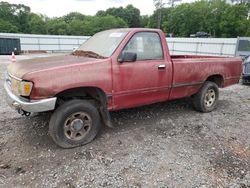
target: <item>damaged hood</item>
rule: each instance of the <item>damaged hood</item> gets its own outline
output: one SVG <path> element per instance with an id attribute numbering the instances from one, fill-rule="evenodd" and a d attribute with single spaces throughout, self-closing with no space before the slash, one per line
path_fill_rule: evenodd
<path id="1" fill-rule="evenodd" d="M 71 66 L 75 64 L 98 62 L 100 59 L 85 57 L 70 55 L 62 55 L 58 56 L 55 56 L 39 58 L 24 60 L 19 61 L 15 63 L 10 64 L 8 67 L 8 73 L 14 76 L 19 78 L 23 78 L 24 75 L 28 73 L 50 69 L 64 67 Z"/>

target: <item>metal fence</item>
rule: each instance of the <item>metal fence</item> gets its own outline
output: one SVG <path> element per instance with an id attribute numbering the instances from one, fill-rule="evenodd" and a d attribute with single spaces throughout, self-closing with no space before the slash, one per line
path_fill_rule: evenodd
<path id="1" fill-rule="evenodd" d="M 89 38 L 90 37 L 84 36 L 75 36 L 55 35 L 43 35 L 23 34 L 2 33 L 0 33 L 0 37 L 13 38 L 20 38 L 21 48 L 22 51 L 28 51 L 32 50 L 33 51 L 39 51 L 60 52 L 67 52 L 71 51 L 75 48 L 77 47 Z"/>
<path id="2" fill-rule="evenodd" d="M 171 54 L 176 55 L 184 54 L 199 55 L 206 55 L 225 56 L 235 56 L 236 50 L 236 46 L 238 39 L 236 38 L 167 38 L 167 40 L 169 48 Z"/>
<path id="3" fill-rule="evenodd" d="M 237 56 L 249 54 L 250 56 L 250 38 L 242 37 L 237 38 L 167 38 L 167 40 L 170 52 L 173 55 L 185 54 L 196 55 L 204 55 L 227 56 Z M 86 36 L 76 36 L 54 35 L 42 35 L 22 34 L 0 33 L 0 37 L 13 38 L 20 38 L 21 46 L 21 50 L 25 52 L 30 50 L 37 51 L 62 52 L 69 52 L 80 45 L 90 37 Z M 246 50 L 243 53 L 242 50 Z"/>

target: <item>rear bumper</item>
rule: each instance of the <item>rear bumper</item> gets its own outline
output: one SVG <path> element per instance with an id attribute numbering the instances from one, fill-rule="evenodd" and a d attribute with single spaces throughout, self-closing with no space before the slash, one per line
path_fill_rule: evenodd
<path id="1" fill-rule="evenodd" d="M 9 105 L 13 108 L 17 110 L 22 110 L 26 112 L 42 112 L 54 110 L 57 98 L 56 97 L 52 98 L 45 99 L 39 100 L 29 100 L 25 98 L 14 95 L 9 87 L 5 81 L 4 87 L 6 92 L 7 101 Z"/>

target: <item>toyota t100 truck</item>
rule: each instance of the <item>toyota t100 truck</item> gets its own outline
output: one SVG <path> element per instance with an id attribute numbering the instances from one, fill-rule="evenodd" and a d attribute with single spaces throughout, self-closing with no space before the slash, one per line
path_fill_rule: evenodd
<path id="1" fill-rule="evenodd" d="M 6 74 L 5 87 L 8 103 L 20 113 L 27 115 L 33 112 L 53 111 L 49 125 L 49 132 L 55 143 L 64 148 L 70 148 L 86 144 L 94 139 L 103 124 L 113 126 L 108 112 L 112 111 L 186 97 L 190 97 L 196 110 L 203 112 L 209 112 L 215 109 L 219 96 L 218 89 L 238 83 L 242 73 L 242 58 L 234 58 L 203 56 L 181 55 L 170 55 L 164 33 L 157 29 L 136 29 L 117 29 L 104 31 L 96 34 L 84 43 L 75 51 L 71 54 L 26 60 L 10 64 Z"/>

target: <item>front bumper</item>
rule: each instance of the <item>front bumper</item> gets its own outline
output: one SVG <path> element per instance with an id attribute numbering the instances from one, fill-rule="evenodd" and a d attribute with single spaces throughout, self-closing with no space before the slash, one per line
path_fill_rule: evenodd
<path id="1" fill-rule="evenodd" d="M 5 92 L 6 90 L 7 100 L 8 104 L 13 108 L 17 110 L 22 110 L 26 112 L 42 112 L 54 110 L 57 98 L 55 97 L 46 99 L 38 100 L 31 100 L 21 97 L 19 97 L 13 94 L 10 88 L 6 82 L 4 84 Z"/>

